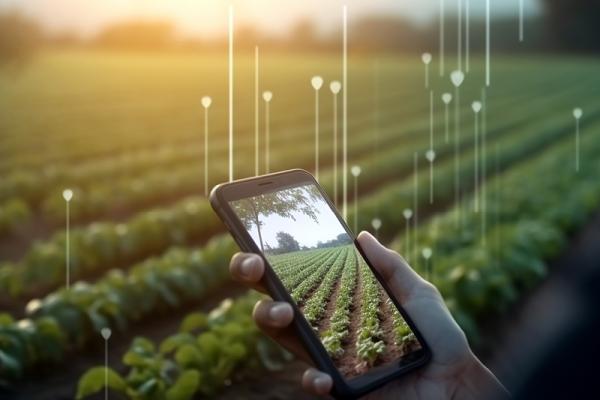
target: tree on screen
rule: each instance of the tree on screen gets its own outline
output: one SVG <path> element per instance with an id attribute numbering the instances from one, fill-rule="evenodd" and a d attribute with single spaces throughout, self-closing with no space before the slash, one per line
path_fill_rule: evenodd
<path id="1" fill-rule="evenodd" d="M 318 189 L 314 186 L 306 186 L 308 187 L 286 189 L 281 191 L 263 194 L 255 197 L 241 200 L 233 203 L 233 207 L 246 229 L 250 230 L 253 226 L 256 227 L 259 240 L 260 248 L 264 253 L 264 247 L 261 228 L 263 224 L 260 217 L 267 217 L 274 214 L 284 218 L 289 218 L 295 221 L 294 214 L 300 212 L 317 222 L 317 211 L 314 202 L 318 200 L 320 196 Z"/>
<path id="2" fill-rule="evenodd" d="M 278 244 L 277 246 L 279 251 L 282 253 L 286 253 L 290 252 L 299 251 L 300 247 L 298 241 L 290 234 L 286 232 L 281 231 L 276 234 L 276 237 Z"/>

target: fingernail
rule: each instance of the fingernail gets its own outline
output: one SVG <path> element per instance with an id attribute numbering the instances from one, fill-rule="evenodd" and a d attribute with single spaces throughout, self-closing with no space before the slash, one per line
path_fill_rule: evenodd
<path id="1" fill-rule="evenodd" d="M 289 313 L 289 305 L 285 303 L 279 303 L 272 306 L 269 311 L 269 317 L 271 320 L 279 322 L 283 318 Z"/>
<path id="2" fill-rule="evenodd" d="M 319 393 L 323 394 L 328 392 L 330 384 L 330 380 L 326 377 L 320 376 L 316 378 L 315 377 L 314 384 L 315 388 Z"/>
<path id="3" fill-rule="evenodd" d="M 254 257 L 249 257 L 242 261 L 242 262 L 240 266 L 240 271 L 245 277 L 249 277 L 252 275 L 252 271 L 255 267 L 256 265 L 256 261 Z"/>

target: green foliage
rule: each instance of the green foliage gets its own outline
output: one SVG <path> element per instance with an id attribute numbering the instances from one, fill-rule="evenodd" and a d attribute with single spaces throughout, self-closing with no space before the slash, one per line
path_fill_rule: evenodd
<path id="1" fill-rule="evenodd" d="M 78 385 L 76 397 L 78 399 L 82 399 L 94 394 L 102 390 L 107 386 L 112 390 L 123 393 L 126 391 L 126 383 L 120 375 L 111 368 L 99 367 L 94 367 L 86 372 L 80 379 Z"/>

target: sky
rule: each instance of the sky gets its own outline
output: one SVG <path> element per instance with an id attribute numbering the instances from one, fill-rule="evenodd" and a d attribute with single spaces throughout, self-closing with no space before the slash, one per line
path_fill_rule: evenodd
<path id="1" fill-rule="evenodd" d="M 298 242 L 300 246 L 312 247 L 316 246 L 319 241 L 326 242 L 336 238 L 340 234 L 346 232 L 334 213 L 326 202 L 321 198 L 313 203 L 317 216 L 317 221 L 315 221 L 301 212 L 294 213 L 295 221 L 290 218 L 283 218 L 273 214 L 267 217 L 261 216 L 262 227 L 261 232 L 263 239 L 263 243 L 268 244 L 272 247 L 277 247 L 277 243 L 276 234 L 281 231 L 291 234 Z M 255 225 L 253 226 L 249 232 L 257 245 L 259 244 L 258 235 Z"/>
<path id="2" fill-rule="evenodd" d="M 395 14 L 407 17 L 417 22 L 426 22 L 438 14 L 440 0 L 282 0 L 71 0 L 0 0 L 0 8 L 16 8 L 38 19 L 52 32 L 72 31 L 91 37 L 107 24 L 136 17 L 149 18 L 167 18 L 174 21 L 182 35 L 191 37 L 220 35 L 225 32 L 226 26 L 228 5 L 232 4 L 234 8 L 236 24 L 255 24 L 262 30 L 275 33 L 286 32 L 299 18 L 311 18 L 324 33 L 338 26 L 341 20 L 341 8 L 345 3 L 348 7 L 349 20 L 361 15 L 373 13 Z M 492 16 L 517 15 L 519 0 L 491 0 Z M 530 15 L 540 13 L 540 0 L 523 0 L 526 14 Z M 473 15 L 483 15 L 486 0 L 461 0 L 470 2 Z M 458 0 L 443 0 L 448 14 L 456 12 Z"/>

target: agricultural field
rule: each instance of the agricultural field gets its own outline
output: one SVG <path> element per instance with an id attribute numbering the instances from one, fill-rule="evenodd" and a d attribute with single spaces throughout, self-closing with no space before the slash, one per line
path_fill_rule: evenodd
<path id="1" fill-rule="evenodd" d="M 252 306 L 262 295 L 242 288 L 228 278 L 228 261 L 237 248 L 212 211 L 205 196 L 205 173 L 208 187 L 228 179 L 227 74 L 225 53 L 204 55 L 67 51 L 49 51 L 17 74 L 0 74 L 0 397 L 20 399 L 83 398 L 104 390 L 104 345 L 108 345 L 110 395 L 135 398 L 250 397 L 256 374 L 279 377 L 293 374 L 299 362 L 258 332 L 251 319 Z M 371 221 L 379 218 L 378 239 L 403 254 L 415 269 L 439 288 L 453 314 L 475 346 L 487 347 L 489 320 L 503 320 L 517 303 L 534 291 L 552 272 L 550 268 L 600 210 L 600 117 L 598 60 L 499 56 L 494 61 L 491 87 L 485 88 L 481 60 L 475 58 L 457 97 L 449 78 L 431 74 L 433 113 L 419 57 L 351 55 L 348 94 L 348 159 L 362 169 L 355 198 L 350 174 L 348 225 L 375 232 Z M 313 75 L 322 75 L 326 83 L 320 94 L 320 181 L 332 198 L 340 189 L 340 168 L 334 180 L 333 101 L 328 82 L 341 79 L 341 65 L 336 54 L 263 54 L 259 89 L 272 91 L 268 147 L 264 103 L 259 99 L 259 158 L 255 158 L 255 105 L 253 55 L 238 54 L 235 67 L 233 168 L 235 179 L 288 168 L 314 169 L 315 135 Z M 382 319 L 392 307 L 358 255 L 348 248 L 309 250 L 301 256 L 332 260 L 326 273 L 313 264 L 315 285 L 309 289 L 311 269 L 285 276 L 292 293 L 332 356 L 345 365 L 381 365 L 392 355 L 389 348 L 411 346 L 411 336 L 400 315 Z M 300 395 L 300 388 L 271 379 L 268 386 L 274 399 Z M 204 110 L 199 99 L 210 95 L 208 149 L 204 148 Z M 583 107 L 580 141 L 576 142 L 573 108 Z M 70 189 L 68 238 L 63 190 Z M 472 102 L 482 102 L 477 134 Z M 447 110 L 441 96 L 445 91 L 454 96 Z M 374 331 L 351 329 L 364 323 Z M 425 157 L 434 149 L 435 163 Z M 69 288 L 66 275 L 68 242 Z M 340 109 L 336 126 L 341 135 Z M 206 149 L 209 168 L 204 171 Z M 357 312 L 356 297 L 363 300 Z"/>

